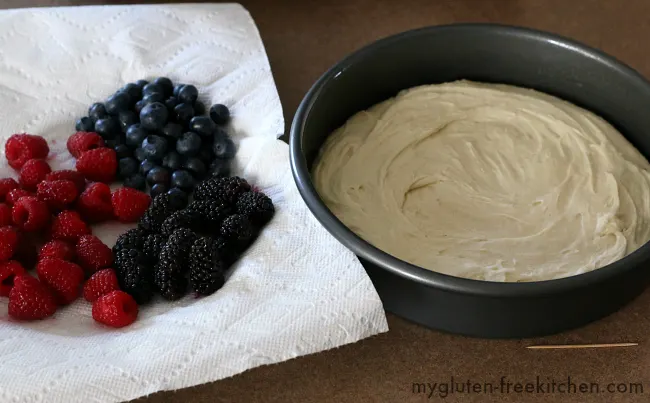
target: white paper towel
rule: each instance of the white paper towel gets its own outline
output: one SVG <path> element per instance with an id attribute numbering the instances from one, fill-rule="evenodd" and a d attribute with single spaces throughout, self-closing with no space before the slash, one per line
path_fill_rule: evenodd
<path id="1" fill-rule="evenodd" d="M 243 174 L 273 198 L 278 213 L 246 255 L 235 266 L 225 287 L 212 296 L 200 299 L 188 297 L 175 303 L 161 302 L 141 308 L 139 319 L 129 327 L 115 331 L 94 323 L 89 304 L 82 300 L 57 312 L 54 317 L 40 322 L 18 323 L 7 318 L 7 299 L 0 299 L 0 402 L 59 402 L 124 401 L 157 391 L 182 388 L 231 376 L 247 369 L 343 345 L 387 330 L 386 318 L 376 292 L 357 260 L 319 225 L 303 203 L 291 178 L 287 145 L 276 139 L 283 131 L 282 110 L 264 50 L 255 25 L 246 10 L 237 5 L 178 5 L 170 6 L 127 6 L 16 10 L 0 12 L 0 129 L 2 144 L 11 133 L 24 131 L 46 136 L 52 150 L 50 162 L 53 168 L 72 167 L 74 163 L 65 149 L 65 140 L 73 132 L 74 120 L 84 114 L 91 103 L 105 98 L 126 82 L 164 74 L 176 81 L 196 84 L 206 104 L 221 102 L 233 107 L 233 134 L 239 146 L 236 173 Z M 127 226 L 110 223 L 93 229 L 109 246 Z M 0 176 L 15 176 L 1 154 Z"/>

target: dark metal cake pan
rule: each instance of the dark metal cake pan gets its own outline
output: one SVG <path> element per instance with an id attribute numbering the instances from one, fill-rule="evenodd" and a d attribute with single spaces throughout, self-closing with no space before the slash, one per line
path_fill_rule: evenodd
<path id="1" fill-rule="evenodd" d="M 296 184 L 305 202 L 313 214 L 330 233 L 358 256 L 371 278 L 387 311 L 430 328 L 477 337 L 502 338 L 542 336 L 581 326 L 614 312 L 640 294 L 650 281 L 650 244 L 645 245 L 623 259 L 591 272 L 557 280 L 520 283 L 502 283 L 465 279 L 433 272 L 402 261 L 374 247 L 356 235 L 332 214 L 314 188 L 310 173 L 315 156 L 327 136 L 354 114 L 413 86 L 446 82 L 461 79 L 508 84 L 531 88 L 557 96 L 594 112 L 609 121 L 648 158 L 650 154 L 650 83 L 634 70 L 600 51 L 553 34 L 515 27 L 486 24 L 462 24 L 426 28 L 410 31 L 380 40 L 350 55 L 332 67 L 311 88 L 299 106 L 291 128 L 290 141 L 291 166 Z"/>

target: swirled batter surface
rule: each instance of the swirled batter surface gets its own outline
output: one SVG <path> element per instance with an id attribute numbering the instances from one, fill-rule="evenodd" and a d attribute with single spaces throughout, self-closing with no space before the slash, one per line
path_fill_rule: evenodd
<path id="1" fill-rule="evenodd" d="M 535 91 L 511 86 L 458 81 L 444 84 L 415 87 L 352 117 L 327 139 L 315 164 L 313 177 L 317 190 L 328 206 L 343 223 L 368 242 L 394 256 L 427 269 L 460 277 L 505 282 L 545 280 L 570 276 L 600 268 L 634 251 L 650 239 L 650 164 L 616 129 L 595 114 L 560 99 Z"/>

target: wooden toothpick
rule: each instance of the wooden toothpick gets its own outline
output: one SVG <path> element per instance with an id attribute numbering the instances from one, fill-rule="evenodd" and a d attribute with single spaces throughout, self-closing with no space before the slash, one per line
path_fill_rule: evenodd
<path id="1" fill-rule="evenodd" d="M 525 347 L 528 349 L 570 349 L 593 348 L 605 348 L 626 347 L 637 346 L 638 343 L 629 342 L 625 343 L 617 343 L 595 344 L 586 344 L 564 345 L 535 345 Z"/>

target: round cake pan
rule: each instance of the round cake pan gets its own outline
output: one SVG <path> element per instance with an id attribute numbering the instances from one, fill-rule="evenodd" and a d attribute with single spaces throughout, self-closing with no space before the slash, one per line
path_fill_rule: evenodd
<path id="1" fill-rule="evenodd" d="M 498 338 L 514 338 L 547 335 L 583 325 L 612 313 L 641 293 L 650 280 L 650 243 L 624 258 L 598 270 L 575 276 L 556 280 L 521 283 L 502 283 L 464 279 L 433 272 L 402 261 L 374 247 L 357 236 L 333 215 L 323 202 L 313 185 L 309 169 L 326 137 L 354 114 L 413 86 L 446 82 L 460 79 L 509 84 L 536 89 L 559 97 L 597 113 L 616 127 L 648 158 L 650 154 L 650 84 L 634 70 L 600 51 L 556 35 L 522 28 L 487 24 L 462 24 L 426 28 L 410 31 L 380 40 L 347 57 L 328 70 L 310 89 L 298 109 L 291 128 L 290 141 L 291 166 L 297 187 L 311 212 L 330 233 L 358 256 L 371 278 L 387 311 L 430 328 L 477 337 Z"/>

